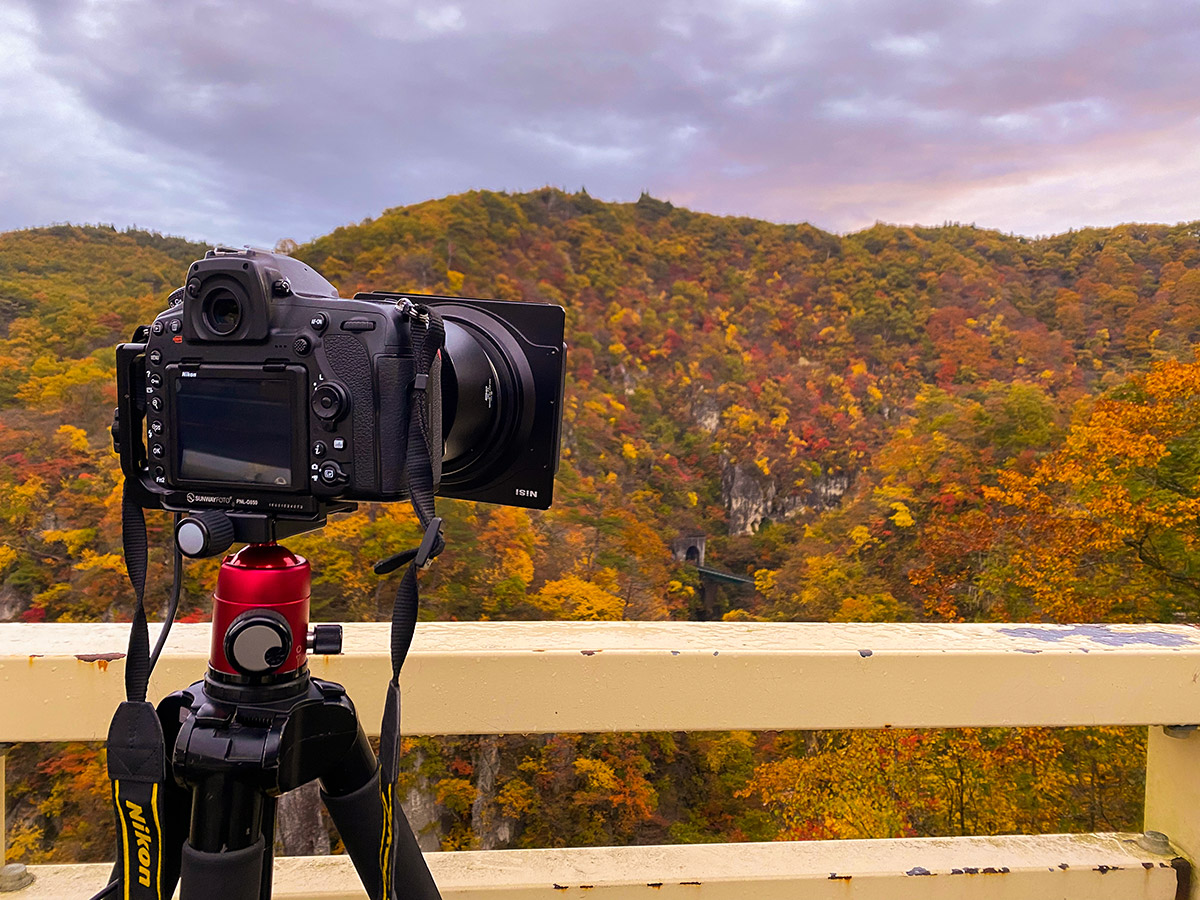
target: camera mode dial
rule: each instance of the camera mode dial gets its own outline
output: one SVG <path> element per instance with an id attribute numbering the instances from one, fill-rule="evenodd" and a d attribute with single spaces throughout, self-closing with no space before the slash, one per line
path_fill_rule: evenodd
<path id="1" fill-rule="evenodd" d="M 316 417 L 327 423 L 333 423 L 345 416 L 349 409 L 350 403 L 349 398 L 344 388 L 339 384 L 331 382 L 324 382 L 314 390 L 311 401 L 311 407 Z"/>

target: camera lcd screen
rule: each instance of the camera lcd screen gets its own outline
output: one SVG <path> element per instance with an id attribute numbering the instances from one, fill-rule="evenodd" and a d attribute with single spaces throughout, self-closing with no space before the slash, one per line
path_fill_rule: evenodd
<path id="1" fill-rule="evenodd" d="M 293 410 L 293 391 L 289 380 L 274 378 L 179 377 L 174 378 L 175 419 L 179 451 L 178 474 L 184 480 L 284 488 L 292 486 Z"/>

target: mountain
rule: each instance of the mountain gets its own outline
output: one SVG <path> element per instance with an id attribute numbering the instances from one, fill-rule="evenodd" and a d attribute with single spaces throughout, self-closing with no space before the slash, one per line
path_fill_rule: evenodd
<path id="1" fill-rule="evenodd" d="M 928 533 L 983 504 L 982 492 L 1006 469 L 1026 467 L 1061 443 L 1074 410 L 1158 361 L 1189 355 L 1200 334 L 1200 225 L 1128 225 L 1031 240 L 972 227 L 904 228 L 881 225 L 842 237 L 813 228 L 694 213 L 646 196 L 624 205 L 546 189 L 521 195 L 475 192 L 392 210 L 294 249 L 348 295 L 359 289 L 410 290 L 553 302 L 567 309 L 569 354 L 562 467 L 554 510 L 539 514 L 447 502 L 452 549 L 431 585 L 433 615 L 457 617 L 575 615 L 615 616 L 838 615 L 831 601 L 784 600 L 779 578 L 812 582 L 814 558 L 837 562 L 829 590 L 883 603 L 867 613 L 888 617 L 926 614 L 911 572 L 937 562 Z M 115 564 L 114 470 L 106 433 L 112 402 L 112 346 L 153 315 L 203 246 L 143 232 L 63 226 L 0 234 L 0 401 L 8 411 L 0 428 L 0 476 L 8 485 L 4 605 L 10 615 L 110 615 L 128 599 Z M 381 613 L 374 579 L 347 577 L 411 528 L 403 509 L 352 519 L 321 539 L 322 552 L 344 554 L 320 601 L 332 615 Z M 758 595 L 727 588 L 703 602 L 694 570 L 674 564 L 667 546 L 678 534 L 708 534 L 708 561 L 743 575 L 761 572 Z M 954 468 L 952 490 L 928 492 L 929 476 L 911 471 L 918 446 L 925 464 Z M 914 526 L 894 526 L 898 502 Z M 888 523 L 906 539 L 880 542 Z M 549 553 L 564 540 L 573 554 Z"/>
<path id="2" fill-rule="evenodd" d="M 1200 614 L 1200 542 L 1194 525 L 1200 485 L 1200 223 L 1088 229 L 1033 240 L 973 227 L 907 228 L 881 225 L 841 237 L 809 227 L 697 214 L 648 197 L 622 205 L 550 189 L 521 194 L 475 192 L 392 210 L 290 250 L 325 274 L 341 291 L 396 290 L 556 302 L 566 309 L 569 352 L 562 461 L 553 508 L 545 513 L 442 500 L 449 548 L 422 577 L 422 614 L 429 618 L 636 618 L 864 620 L 1168 620 Z M 933 732 L 447 738 L 406 741 L 433 839 L 445 848 L 680 841 L 1072 830 L 1137 830 L 1145 731 L 997 729 Z M 127 619 L 133 606 L 120 551 L 120 480 L 108 430 L 114 400 L 113 345 L 153 317 L 203 246 L 144 232 L 66 226 L 0 234 L 0 621 Z M 12 856 L 29 859 L 104 857 L 112 833 L 91 824 L 107 817 L 102 755 L 94 748 L 14 749 L 9 770 L 24 789 L 13 815 Z M 287 541 L 313 562 L 316 618 L 386 619 L 396 580 L 371 575 L 370 564 L 418 540 L 412 512 L 394 503 L 334 518 L 322 532 Z M 204 618 L 218 560 L 187 564 L 183 614 Z M 167 593 L 167 522 L 151 514 L 149 598 Z M 754 588 L 713 582 L 670 550 L 705 544 L 706 564 L 754 581 Z M 931 783 L 964 800 L 955 812 Z M 889 759 L 878 781 L 858 776 Z"/>

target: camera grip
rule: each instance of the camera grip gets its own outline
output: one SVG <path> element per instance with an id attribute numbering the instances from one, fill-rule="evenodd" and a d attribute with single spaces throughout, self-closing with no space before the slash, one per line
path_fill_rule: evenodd
<path id="1" fill-rule="evenodd" d="M 379 422 L 381 491 L 386 495 L 400 495 L 404 490 L 404 466 L 407 450 L 409 416 L 408 389 L 415 376 L 415 364 L 411 357 L 382 357 L 377 360 L 377 376 L 381 401 Z"/>
<path id="2" fill-rule="evenodd" d="M 353 442 L 353 471 L 351 480 L 354 490 L 360 493 L 375 494 L 378 490 L 377 477 L 374 457 L 376 432 L 375 413 L 376 401 L 372 378 L 371 357 L 367 347 L 360 338 L 347 334 L 329 334 L 324 339 L 325 354 L 333 373 L 350 395 Z"/>

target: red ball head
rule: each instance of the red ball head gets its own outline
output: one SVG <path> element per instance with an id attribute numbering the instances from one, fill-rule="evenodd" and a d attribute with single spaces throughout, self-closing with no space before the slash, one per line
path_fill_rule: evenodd
<path id="1" fill-rule="evenodd" d="M 214 599 L 212 639 L 210 650 L 210 666 L 215 672 L 230 675 L 246 675 L 246 671 L 233 665 L 226 652 L 226 638 L 231 626 L 244 613 L 259 611 L 275 622 L 281 616 L 290 631 L 290 650 L 281 664 L 271 667 L 269 675 L 276 676 L 296 671 L 306 664 L 306 653 L 311 583 L 311 567 L 305 559 L 276 544 L 250 544 L 224 560 L 219 572 Z M 254 639 L 248 637 L 248 643 L 253 647 Z"/>

